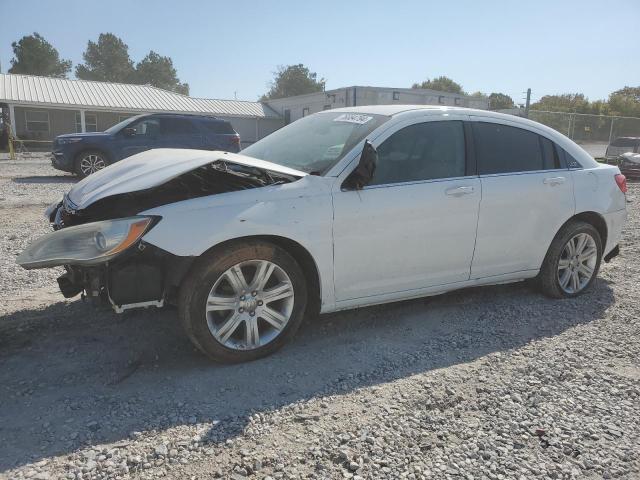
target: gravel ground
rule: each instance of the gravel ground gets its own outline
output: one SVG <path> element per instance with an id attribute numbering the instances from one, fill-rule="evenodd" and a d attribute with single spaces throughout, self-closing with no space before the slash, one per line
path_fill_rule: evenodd
<path id="1" fill-rule="evenodd" d="M 593 290 L 579 299 L 556 301 L 543 297 L 522 284 L 472 289 L 441 296 L 323 316 L 304 325 L 294 343 L 270 358 L 243 365 L 221 366 L 211 364 L 195 351 L 177 326 L 175 310 L 132 312 L 118 316 L 75 300 L 66 302 L 55 290 L 56 272 L 24 272 L 13 266 L 14 257 L 31 238 L 48 230 L 41 210 L 70 187 L 73 180 L 42 163 L 16 164 L 0 161 L 0 287 L 4 289 L 0 310 L 0 478 L 67 479 L 192 478 L 272 479 L 395 478 L 507 479 L 640 478 L 640 309 L 638 274 L 640 263 L 640 218 L 633 195 L 640 193 L 640 185 L 630 185 L 629 219 L 620 256 L 603 268 Z"/>

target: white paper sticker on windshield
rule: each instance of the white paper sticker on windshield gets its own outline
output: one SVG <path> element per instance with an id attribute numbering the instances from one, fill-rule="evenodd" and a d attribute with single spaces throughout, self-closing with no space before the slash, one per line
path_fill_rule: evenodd
<path id="1" fill-rule="evenodd" d="M 349 113 L 345 113 L 334 119 L 335 122 L 343 122 L 360 124 L 364 124 L 368 122 L 374 118 L 368 115 Z"/>

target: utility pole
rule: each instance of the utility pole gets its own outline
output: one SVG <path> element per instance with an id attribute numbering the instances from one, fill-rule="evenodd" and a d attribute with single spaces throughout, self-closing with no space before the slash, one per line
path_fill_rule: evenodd
<path id="1" fill-rule="evenodd" d="M 529 116 L 529 111 L 531 95 L 531 88 L 528 88 L 526 93 L 527 93 L 526 99 L 525 110 L 525 118 L 528 118 Z"/>

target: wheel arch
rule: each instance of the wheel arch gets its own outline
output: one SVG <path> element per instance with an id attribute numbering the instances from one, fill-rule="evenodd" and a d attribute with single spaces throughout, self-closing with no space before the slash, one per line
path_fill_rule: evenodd
<path id="1" fill-rule="evenodd" d="M 608 232 L 608 228 L 605 220 L 603 216 L 597 212 L 591 211 L 587 211 L 578 213 L 573 216 L 563 224 L 561 228 L 571 221 L 576 220 L 583 221 L 592 225 L 598 232 L 600 234 L 602 245 L 603 251 L 606 247 L 607 243 Z"/>
<path id="2" fill-rule="evenodd" d="M 322 297 L 320 272 L 315 259 L 311 254 L 308 249 L 296 241 L 286 237 L 275 235 L 249 235 L 226 240 L 219 243 L 211 247 L 199 256 L 204 256 L 216 250 L 221 249 L 238 242 L 246 241 L 257 240 L 272 244 L 277 246 L 288 252 L 296 261 L 302 270 L 307 282 L 308 296 L 307 314 L 312 315 L 317 315 L 320 311 Z"/>

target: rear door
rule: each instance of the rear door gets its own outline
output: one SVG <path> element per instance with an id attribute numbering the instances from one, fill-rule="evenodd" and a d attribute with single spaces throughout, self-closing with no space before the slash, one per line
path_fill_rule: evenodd
<path id="1" fill-rule="evenodd" d="M 191 119 L 180 117 L 160 117 L 160 136 L 157 144 L 154 148 L 172 148 L 201 149 L 204 145 L 202 135 Z"/>
<path id="2" fill-rule="evenodd" d="M 378 163 L 373 181 L 361 190 L 341 190 L 339 181 L 334 190 L 334 279 L 337 302 L 367 297 L 406 292 L 432 286 L 468 280 L 475 239 L 480 193 L 480 181 L 466 163 L 466 152 L 464 120 L 469 117 L 452 115 L 444 122 L 441 117 L 432 117 L 434 121 L 416 120 L 392 128 L 373 142 L 378 150 Z"/>
<path id="3" fill-rule="evenodd" d="M 539 269 L 550 243 L 561 226 L 575 211 L 572 177 L 560 158 L 552 141 L 533 131 L 522 129 L 516 123 L 498 122 L 491 118 L 471 117 L 476 158 L 482 189 L 476 244 L 471 273 L 473 279 Z"/>

